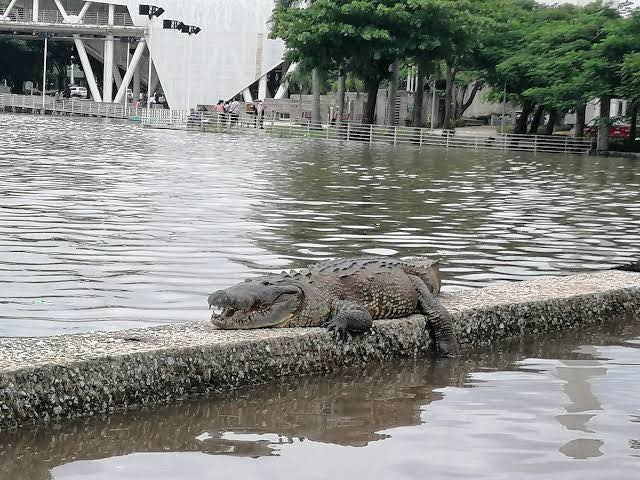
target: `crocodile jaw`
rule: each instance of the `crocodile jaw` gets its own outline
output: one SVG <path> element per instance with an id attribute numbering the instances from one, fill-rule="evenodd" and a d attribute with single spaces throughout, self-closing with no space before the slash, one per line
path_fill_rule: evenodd
<path id="1" fill-rule="evenodd" d="M 299 287 L 291 285 L 272 285 L 256 284 L 256 282 L 245 282 L 209 295 L 209 305 L 213 310 L 211 321 L 219 329 L 251 329 L 281 326 L 286 326 L 301 306 L 303 295 Z"/>

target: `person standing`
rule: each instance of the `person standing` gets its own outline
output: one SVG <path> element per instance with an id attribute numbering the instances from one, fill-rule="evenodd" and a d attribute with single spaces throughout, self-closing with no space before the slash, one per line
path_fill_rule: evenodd
<path id="1" fill-rule="evenodd" d="M 222 99 L 218 101 L 218 102 L 214 107 L 214 112 L 218 114 L 223 114 L 225 113 L 225 109 L 224 102 Z"/>
<path id="2" fill-rule="evenodd" d="M 241 109 L 240 102 L 236 99 L 238 98 L 234 98 L 229 107 L 229 110 L 232 124 L 237 124 L 239 119 L 240 111 L 240 107 Z"/>
<path id="3" fill-rule="evenodd" d="M 264 112 L 265 108 L 263 103 L 262 100 L 258 100 L 256 104 L 256 128 L 264 129 L 263 128 Z"/>

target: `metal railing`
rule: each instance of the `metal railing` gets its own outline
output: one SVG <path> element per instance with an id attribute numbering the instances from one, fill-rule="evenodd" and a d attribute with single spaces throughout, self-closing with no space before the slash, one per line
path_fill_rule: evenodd
<path id="1" fill-rule="evenodd" d="M 273 116 L 260 119 L 255 115 L 244 113 L 238 115 L 168 110 L 151 110 L 141 119 L 144 126 L 159 128 L 194 129 L 205 131 L 253 131 L 260 130 L 282 137 L 301 137 L 372 143 L 407 144 L 422 146 L 437 146 L 447 148 L 461 148 L 497 150 L 579 154 L 584 154 L 593 147 L 591 139 L 560 136 L 502 134 L 483 135 L 449 130 L 393 126 L 370 125 L 351 122 L 324 124 L 315 124 L 309 121 L 277 118 Z"/>
<path id="2" fill-rule="evenodd" d="M 137 109 L 129 105 L 109 103 L 102 103 L 76 98 L 56 98 L 45 94 L 43 106 L 43 100 L 41 95 L 32 95 L 0 94 L 0 109 L 9 108 L 19 108 L 25 110 L 53 112 L 114 118 L 128 118 L 134 116 L 143 117 L 143 109 Z"/>
<path id="3" fill-rule="evenodd" d="M 87 12 L 79 22 L 75 23 L 73 21 L 77 16 L 79 12 L 67 12 L 70 21 L 66 21 L 62 15 L 58 10 L 38 10 L 38 22 L 56 24 L 68 24 L 108 26 L 108 12 Z M 17 22 L 33 22 L 33 14 L 32 10 L 13 8 L 5 20 L 9 20 Z M 113 26 L 134 26 L 131 18 L 128 13 L 115 13 Z"/>

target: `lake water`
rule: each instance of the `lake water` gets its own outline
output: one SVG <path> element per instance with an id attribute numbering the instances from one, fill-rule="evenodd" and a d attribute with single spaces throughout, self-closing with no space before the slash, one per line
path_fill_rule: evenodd
<path id="1" fill-rule="evenodd" d="M 640 466 L 640 391 L 637 372 L 640 367 L 640 324 L 639 320 L 609 324 L 606 331 L 574 333 L 531 340 L 456 359 L 431 362 L 423 360 L 373 364 L 364 369 L 346 369 L 327 376 L 280 380 L 257 388 L 240 390 L 219 398 L 200 400 L 103 417 L 68 421 L 56 426 L 16 432 L 0 432 L 0 480 L 77 480 L 292 479 L 362 479 L 585 480 L 637 480 Z"/>
<path id="2" fill-rule="evenodd" d="M 320 259 L 361 254 L 430 255 L 443 258 L 446 289 L 481 286 L 499 281 L 521 280 L 535 276 L 599 269 L 640 256 L 640 172 L 637 161 L 626 159 L 429 149 L 277 138 L 261 135 L 210 134 L 144 129 L 131 124 L 105 120 L 0 114 L 0 289 L 0 335 L 43 335 L 101 329 L 114 329 L 207 318 L 206 294 L 256 273 L 275 269 L 300 267 Z"/>

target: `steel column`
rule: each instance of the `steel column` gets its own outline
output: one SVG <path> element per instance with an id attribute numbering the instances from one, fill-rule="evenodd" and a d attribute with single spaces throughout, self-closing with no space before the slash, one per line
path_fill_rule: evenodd
<path id="1" fill-rule="evenodd" d="M 39 6 L 39 0 L 32 0 L 32 21 L 34 22 L 38 22 Z"/>

